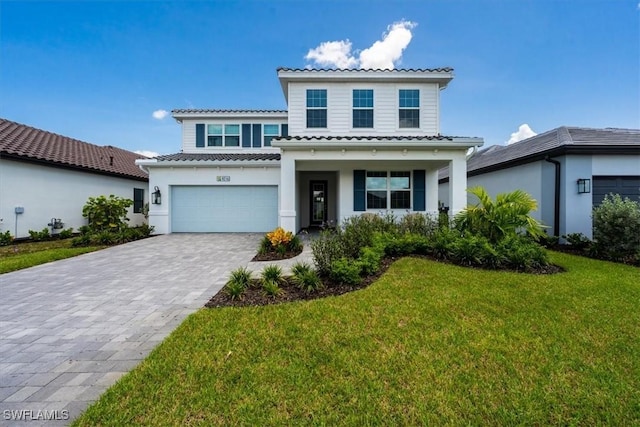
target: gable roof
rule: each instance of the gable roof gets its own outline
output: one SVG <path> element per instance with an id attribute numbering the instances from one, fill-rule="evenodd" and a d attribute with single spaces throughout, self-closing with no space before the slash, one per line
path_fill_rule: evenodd
<path id="1" fill-rule="evenodd" d="M 606 128 L 602 129 L 563 126 L 509 145 L 493 145 L 474 154 L 467 162 L 467 169 L 468 177 L 544 159 L 548 156 L 551 157 L 568 154 L 620 154 L 633 153 L 640 154 L 640 129 Z M 440 179 L 448 179 L 448 167 L 440 171 Z"/>
<path id="2" fill-rule="evenodd" d="M 147 157 L 112 146 L 99 146 L 0 118 L 0 157 L 3 158 L 35 162 L 52 166 L 79 170 L 106 175 L 122 177 L 142 181 L 148 181 L 148 175 L 141 170 L 135 163 L 135 159 L 143 159 Z"/>

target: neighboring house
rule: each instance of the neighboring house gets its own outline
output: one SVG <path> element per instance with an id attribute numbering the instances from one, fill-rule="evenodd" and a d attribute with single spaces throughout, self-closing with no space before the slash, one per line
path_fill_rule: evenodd
<path id="1" fill-rule="evenodd" d="M 615 193 L 640 202 L 640 130 L 611 128 L 597 129 L 574 127 L 561 127 L 504 147 L 496 144 L 478 152 L 469 159 L 467 165 L 469 187 L 482 186 L 493 196 L 500 193 L 521 189 L 533 196 L 538 202 L 538 211 L 533 215 L 549 227 L 547 233 L 559 236 L 571 233 L 582 233 L 588 237 L 592 237 L 592 208 L 600 204 L 606 194 Z M 440 198 L 445 204 L 449 203 L 448 195 L 449 181 L 447 169 L 441 172 Z"/>
<path id="2" fill-rule="evenodd" d="M 8 231 L 16 237 L 27 237 L 29 230 L 43 230 L 54 219 L 60 219 L 65 228 L 77 229 L 88 222 L 82 215 L 82 209 L 89 197 L 112 194 L 134 200 L 134 205 L 129 211 L 130 225 L 140 224 L 145 220 L 141 210 L 148 199 L 148 175 L 135 165 L 136 160 L 145 157 L 111 146 L 98 146 L 0 118 L 0 232 Z"/>
<path id="3" fill-rule="evenodd" d="M 279 225 L 291 231 L 338 221 L 365 212 L 392 212 L 399 216 L 409 212 L 438 212 L 438 170 L 447 165 L 453 171 L 449 199 L 454 213 L 466 206 L 466 153 L 469 148 L 483 145 L 482 138 L 451 137 L 440 135 L 440 93 L 454 77 L 451 68 L 408 70 L 339 70 L 278 68 L 277 73 L 289 110 L 173 110 L 172 115 L 182 126 L 182 153 L 136 161 L 149 172 L 150 188 L 159 192 L 162 202 L 150 205 L 149 220 L 158 233 L 185 232 L 221 232 L 230 231 L 265 232 Z"/>

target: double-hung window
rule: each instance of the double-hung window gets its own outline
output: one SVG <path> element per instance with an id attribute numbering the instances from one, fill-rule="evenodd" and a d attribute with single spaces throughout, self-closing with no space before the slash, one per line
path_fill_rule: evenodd
<path id="1" fill-rule="evenodd" d="M 327 128 L 327 93 L 326 89 L 307 89 L 306 94 L 307 118 L 306 116 L 307 128 Z"/>
<path id="2" fill-rule="evenodd" d="M 367 209 L 410 209 L 411 204 L 410 181 L 410 172 L 406 171 L 367 171 L 366 180 Z"/>
<path id="3" fill-rule="evenodd" d="M 207 126 L 207 145 L 211 147 L 219 147 L 223 146 L 228 147 L 238 147 L 240 144 L 240 125 L 236 124 L 225 125 L 215 124 L 211 124 Z"/>
<path id="4" fill-rule="evenodd" d="M 401 89 L 399 92 L 399 128 L 420 128 L 420 122 L 419 117 L 420 115 L 420 111 L 419 107 L 420 103 L 420 97 L 419 90 L 415 89 Z"/>
<path id="5" fill-rule="evenodd" d="M 353 89 L 353 117 L 352 124 L 353 128 L 373 128 L 373 90 L 369 89 Z"/>
<path id="6" fill-rule="evenodd" d="M 280 134 L 280 130 L 279 132 L 280 125 L 275 124 L 264 124 L 263 127 L 263 135 L 264 133 L 263 142 L 263 146 L 268 147 L 266 146 L 271 146 L 271 140 L 275 137 L 279 136 Z"/>

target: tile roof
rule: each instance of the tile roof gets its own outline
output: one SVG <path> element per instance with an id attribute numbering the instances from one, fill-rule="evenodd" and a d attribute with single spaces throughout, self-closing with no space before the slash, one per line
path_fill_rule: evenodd
<path id="1" fill-rule="evenodd" d="M 377 72 L 400 73 L 425 72 L 452 72 L 454 68 L 448 67 L 437 68 L 397 69 L 316 69 L 298 68 L 278 67 L 276 71 L 305 73 L 312 72 L 349 72 L 358 73 Z"/>
<path id="2" fill-rule="evenodd" d="M 267 161 L 280 160 L 280 153 L 178 153 L 176 154 L 158 156 L 157 159 L 159 162 L 166 161 Z"/>
<path id="3" fill-rule="evenodd" d="M 200 114 L 223 113 L 253 114 L 260 113 L 258 114 L 270 113 L 287 114 L 287 110 L 271 109 L 256 110 L 248 109 L 175 109 L 170 112 L 173 114 Z"/>
<path id="4" fill-rule="evenodd" d="M 467 171 L 471 176 L 483 173 L 487 171 L 507 168 L 511 165 L 543 159 L 547 155 L 558 155 L 570 152 L 581 152 L 585 153 L 604 152 L 614 153 L 621 150 L 640 150 L 640 129 L 628 129 L 608 128 L 600 129 L 563 126 L 509 145 L 493 145 L 474 154 L 467 162 Z M 440 171 L 440 179 L 448 177 L 448 170 L 445 168 Z"/>
<path id="5" fill-rule="evenodd" d="M 351 141 L 402 141 L 424 140 L 453 141 L 454 139 L 460 137 L 437 135 L 424 135 L 410 136 L 397 135 L 393 136 L 291 136 L 274 138 L 273 141 L 322 141 L 340 141 L 344 140 Z"/>
<path id="6" fill-rule="evenodd" d="M 148 175 L 135 165 L 135 159 L 142 159 L 147 157 L 135 153 L 111 146 L 99 146 L 0 118 L 0 157 L 21 159 L 91 172 L 139 180 L 148 181 Z"/>

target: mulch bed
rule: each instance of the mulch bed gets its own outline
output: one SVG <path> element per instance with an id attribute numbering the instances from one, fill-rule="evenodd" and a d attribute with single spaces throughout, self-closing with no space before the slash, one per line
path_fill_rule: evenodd
<path id="1" fill-rule="evenodd" d="M 548 247 L 548 249 L 568 254 L 575 255 L 598 260 L 613 262 L 638 267 L 640 267 L 640 262 L 630 257 L 620 260 L 615 260 L 607 259 L 595 256 L 589 253 L 587 249 L 578 249 L 568 244 L 558 244 L 553 246 Z"/>
<path id="2" fill-rule="evenodd" d="M 368 287 L 372 283 L 376 281 L 398 258 L 392 257 L 387 257 L 382 260 L 380 269 L 377 274 L 366 277 L 359 285 L 349 285 L 334 283 L 328 280 L 324 280 L 324 288 L 312 293 L 308 293 L 296 287 L 295 285 L 287 283 L 280 286 L 283 292 L 280 296 L 274 297 L 265 295 L 258 280 L 254 280 L 252 285 L 245 292 L 242 299 L 238 299 L 232 300 L 226 293 L 224 288 L 209 300 L 204 306 L 208 308 L 229 307 L 260 306 L 278 304 L 288 302 L 311 300 L 332 296 L 336 296 Z M 532 271 L 527 271 L 528 274 L 553 274 L 565 271 L 563 268 L 555 265 L 551 265 L 540 269 Z M 413 257 L 437 260 L 434 257 L 411 255 Z M 521 272 L 516 270 L 502 270 L 504 271 Z M 449 263 L 448 261 L 436 260 L 436 261 Z M 477 267 L 469 267 L 471 268 L 482 269 Z"/>
<path id="3" fill-rule="evenodd" d="M 298 251 L 289 251 L 282 254 L 275 252 L 270 252 L 263 254 L 259 254 L 255 255 L 251 261 L 273 261 L 289 259 L 293 258 L 301 253 L 302 249 Z"/>

